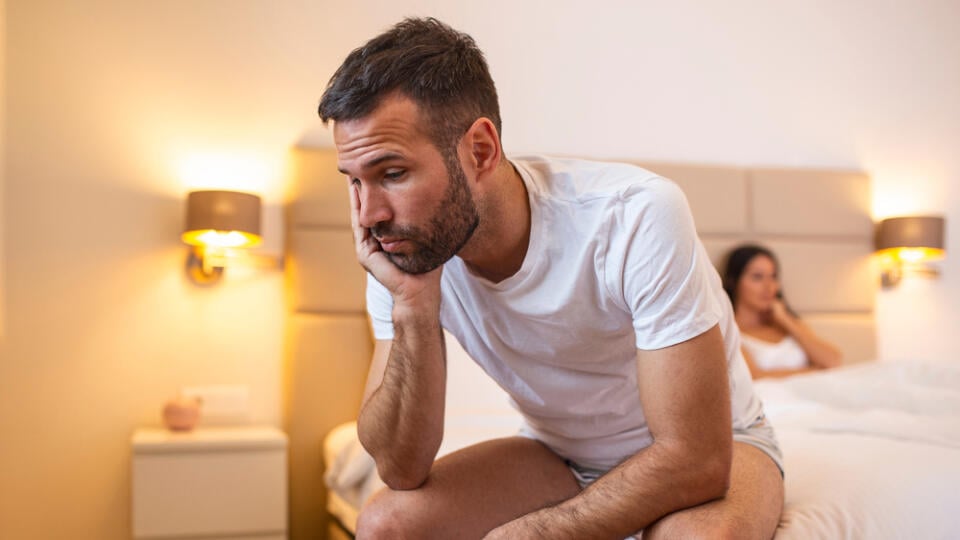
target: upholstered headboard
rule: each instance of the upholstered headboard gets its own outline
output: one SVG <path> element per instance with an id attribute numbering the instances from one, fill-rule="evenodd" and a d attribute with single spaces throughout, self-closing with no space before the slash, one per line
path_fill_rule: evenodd
<path id="1" fill-rule="evenodd" d="M 756 242 L 771 248 L 780 260 L 783 288 L 790 304 L 813 329 L 842 348 L 846 364 L 875 359 L 876 344 L 873 312 L 877 281 L 871 256 L 873 227 L 870 215 L 870 179 L 861 172 L 805 169 L 741 168 L 650 163 L 640 163 L 645 167 L 677 182 L 687 195 L 699 235 L 718 269 L 731 248 L 745 241 Z"/>
<path id="2" fill-rule="evenodd" d="M 321 440 L 336 424 L 356 418 L 373 342 L 364 310 L 365 277 L 354 256 L 346 183 L 337 170 L 334 150 L 299 148 L 292 151 L 292 194 L 288 209 L 287 293 L 290 312 L 286 343 L 286 428 L 290 438 L 291 538 L 321 538 L 326 534 L 325 493 L 322 480 Z M 715 264 L 719 264 L 728 249 L 747 240 L 769 246 L 780 257 L 784 289 L 794 309 L 819 333 L 840 345 L 848 363 L 875 358 L 873 310 L 876 282 L 870 259 L 872 232 L 869 179 L 860 172 L 793 169 L 746 168 L 658 163 L 638 163 L 678 183 L 687 195 L 700 235 Z"/>

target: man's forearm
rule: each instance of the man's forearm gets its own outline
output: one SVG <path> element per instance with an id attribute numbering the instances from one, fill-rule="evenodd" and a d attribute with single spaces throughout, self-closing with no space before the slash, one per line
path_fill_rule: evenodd
<path id="1" fill-rule="evenodd" d="M 446 374 L 443 335 L 437 316 L 419 314 L 414 310 L 394 309 L 395 335 L 381 383 L 364 404 L 358 420 L 358 434 L 363 445 L 374 458 L 381 477 L 388 486 L 394 489 L 410 489 L 418 487 L 426 478 L 442 440 Z"/>
<path id="2" fill-rule="evenodd" d="M 729 477 L 730 461 L 723 451 L 704 458 L 695 458 L 686 449 L 655 443 L 626 461 L 599 479 L 578 495 L 558 505 L 526 515 L 506 525 L 491 535 L 495 538 L 511 538 L 515 537 L 561 539 L 604 538 L 621 539 L 643 529 L 667 514 L 721 497 L 726 493 Z"/>

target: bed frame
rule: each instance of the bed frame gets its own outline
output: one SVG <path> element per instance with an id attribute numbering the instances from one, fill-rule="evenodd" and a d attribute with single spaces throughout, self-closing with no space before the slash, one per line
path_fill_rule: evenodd
<path id="1" fill-rule="evenodd" d="M 291 196 L 287 209 L 287 299 L 290 310 L 285 342 L 285 428 L 289 437 L 291 538 L 338 538 L 341 532 L 327 519 L 321 445 L 323 437 L 336 425 L 356 418 L 373 343 L 364 307 L 365 274 L 356 262 L 349 217 L 348 194 L 343 176 L 337 171 L 334 149 L 298 148 L 292 151 L 290 176 Z M 816 331 L 841 347 L 846 364 L 875 359 L 874 299 L 878 281 L 871 256 L 873 227 L 870 217 L 870 185 L 868 176 L 856 171 L 738 167 L 644 162 L 620 160 L 635 163 L 677 182 L 687 195 L 699 233 L 714 263 L 719 265 L 728 249 L 747 240 L 769 246 L 780 258 L 784 288 L 791 306 Z"/>

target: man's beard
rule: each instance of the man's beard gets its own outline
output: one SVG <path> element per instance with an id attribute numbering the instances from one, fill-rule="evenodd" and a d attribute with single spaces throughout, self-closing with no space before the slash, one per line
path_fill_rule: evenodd
<path id="1" fill-rule="evenodd" d="M 467 184 L 467 179 L 454 151 L 453 156 L 445 156 L 445 160 L 449 183 L 439 207 L 430 219 L 428 229 L 411 226 L 397 226 L 387 223 L 375 225 L 371 230 L 375 237 L 401 238 L 410 242 L 415 247 L 408 253 L 385 253 L 392 263 L 405 272 L 412 274 L 422 274 L 436 269 L 455 255 L 469 240 L 479 223 L 479 214 Z"/>

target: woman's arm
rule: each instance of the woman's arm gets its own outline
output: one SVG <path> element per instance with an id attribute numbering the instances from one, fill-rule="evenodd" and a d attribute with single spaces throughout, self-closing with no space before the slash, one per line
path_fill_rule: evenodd
<path id="1" fill-rule="evenodd" d="M 822 370 L 824 368 L 816 367 L 805 367 L 801 368 L 790 368 L 767 370 L 760 370 L 754 375 L 754 379 L 771 378 L 785 378 L 794 375 Z"/>
<path id="2" fill-rule="evenodd" d="M 840 366 L 842 362 L 842 353 L 831 343 L 817 336 L 810 327 L 789 313 L 782 301 L 775 301 L 772 308 L 771 313 L 773 320 L 797 341 L 806 354 L 811 366 L 815 368 L 828 368 Z"/>

